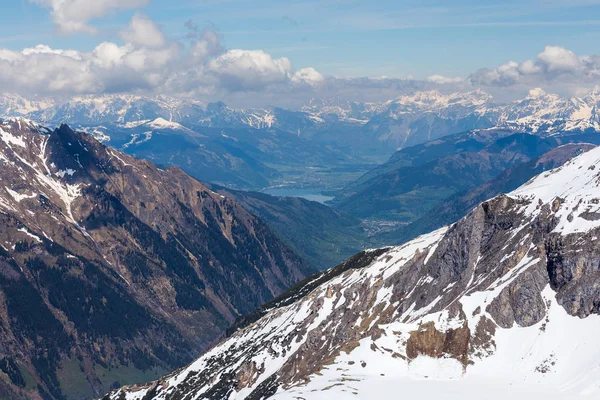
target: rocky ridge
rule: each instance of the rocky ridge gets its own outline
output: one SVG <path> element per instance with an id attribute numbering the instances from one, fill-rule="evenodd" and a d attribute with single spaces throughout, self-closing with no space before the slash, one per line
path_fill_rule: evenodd
<path id="1" fill-rule="evenodd" d="M 110 393 L 104 399 L 268 399 L 385 398 L 402 391 L 403 395 L 442 396 L 446 398 L 479 399 L 483 390 L 492 400 L 527 393 L 560 400 L 597 395 L 600 391 L 600 369 L 596 363 L 600 352 L 595 344 L 600 322 L 600 149 L 596 148 L 580 155 L 559 168 L 545 172 L 513 191 L 482 203 L 460 221 L 398 247 L 364 252 L 341 266 L 304 283 L 242 323 L 232 335 L 189 366 L 148 385 L 126 387 Z"/>
<path id="2" fill-rule="evenodd" d="M 274 297 L 315 271 L 284 244 L 259 220 L 230 199 L 214 192 L 176 168 L 162 169 L 147 161 L 139 160 L 107 147 L 87 135 L 72 131 L 66 124 L 53 131 L 21 118 L 0 122 L 0 330 L 0 398 L 82 399 L 97 396 L 118 385 L 158 376 L 188 362 L 218 337 L 232 321 Z"/>

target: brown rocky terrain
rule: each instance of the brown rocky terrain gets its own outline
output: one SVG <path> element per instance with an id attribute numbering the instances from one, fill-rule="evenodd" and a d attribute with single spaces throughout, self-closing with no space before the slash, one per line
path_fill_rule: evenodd
<path id="1" fill-rule="evenodd" d="M 177 168 L 159 169 L 152 163 L 127 156 L 103 145 L 87 135 L 75 132 L 65 125 L 51 132 L 22 118 L 0 122 L 0 314 L 0 398 L 23 399 L 82 399 L 95 397 L 121 384 L 151 379 L 190 361 L 214 341 L 232 321 L 283 292 L 287 288 L 315 271 L 269 231 L 265 225 L 229 198 L 215 193 Z"/>
<path id="2" fill-rule="evenodd" d="M 445 381 L 456 380 L 451 389 L 463 388 L 466 399 L 481 399 L 482 387 L 491 398 L 505 398 L 513 388 L 528 382 L 527 393 L 559 393 L 557 400 L 598 393 L 600 378 L 596 337 L 600 324 L 600 217 L 600 149 L 592 149 L 550 172 L 545 172 L 513 192 L 481 203 L 460 221 L 398 247 L 364 252 L 338 267 L 313 278 L 237 323 L 230 337 L 187 367 L 151 384 L 123 388 L 107 395 L 104 399 L 258 399 L 393 398 L 400 390 L 405 395 L 421 393 L 427 387 L 443 387 Z M 430 381 L 416 387 L 412 378 Z"/>

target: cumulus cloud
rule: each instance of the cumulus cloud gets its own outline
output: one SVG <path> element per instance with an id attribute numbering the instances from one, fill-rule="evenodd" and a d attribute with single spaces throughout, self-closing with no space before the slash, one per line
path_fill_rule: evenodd
<path id="1" fill-rule="evenodd" d="M 148 17 L 140 13 L 136 13 L 130 23 L 128 28 L 120 33 L 121 38 L 126 42 L 138 47 L 159 48 L 163 47 L 166 42 L 165 36 L 161 29 Z"/>
<path id="2" fill-rule="evenodd" d="M 274 58 L 263 50 L 223 49 L 218 32 L 210 30 L 199 30 L 190 38 L 192 42 L 187 46 L 167 38 L 159 27 L 145 15 L 137 13 L 120 35 L 124 43 L 102 42 L 89 52 L 56 49 L 43 45 L 16 51 L 0 48 L 0 85 L 5 90 L 28 94 L 65 95 L 116 92 L 131 92 L 181 94 L 193 96 L 211 94 L 218 98 L 227 93 L 252 92 L 274 90 L 280 93 L 291 90 L 317 88 L 326 79 L 313 68 L 305 68 L 295 71 L 289 58 Z"/>
<path id="3" fill-rule="evenodd" d="M 234 91 L 255 90 L 273 84 L 283 83 L 289 80 L 292 66 L 290 60 L 286 58 L 273 59 L 269 54 L 261 50 L 246 50 L 234 49 L 224 53 L 212 60 L 208 64 L 208 69 L 209 73 L 216 75 L 225 86 Z"/>
<path id="4" fill-rule="evenodd" d="M 556 83 L 569 84 L 575 86 L 579 84 L 590 84 L 597 83 L 600 67 L 600 58 L 596 56 L 579 56 L 572 51 L 558 46 L 546 46 L 543 51 L 538 54 L 534 60 L 527 60 L 521 63 L 510 61 L 495 68 L 489 69 L 481 69 L 469 77 L 469 81 L 474 85 L 507 87 L 517 85 L 526 85 L 533 86 Z"/>
<path id="5" fill-rule="evenodd" d="M 60 32 L 67 34 L 76 33 L 95 33 L 96 29 L 89 25 L 89 21 L 95 18 L 103 17 L 113 10 L 124 9 L 133 9 L 138 8 L 147 4 L 149 0 L 30 0 L 30 2 L 37 4 L 50 9 L 52 14 L 53 20 Z"/>
<path id="6" fill-rule="evenodd" d="M 556 46 L 546 46 L 543 52 L 538 55 L 537 59 L 542 66 L 544 66 L 547 72 L 574 72 L 581 68 L 582 63 L 579 57 L 573 52 L 564 48 Z"/>
<path id="7" fill-rule="evenodd" d="M 300 70 L 295 73 L 292 77 L 292 81 L 296 83 L 307 84 L 313 87 L 317 87 L 322 84 L 325 80 L 322 74 L 318 72 L 318 71 L 311 67 L 307 67 Z"/>

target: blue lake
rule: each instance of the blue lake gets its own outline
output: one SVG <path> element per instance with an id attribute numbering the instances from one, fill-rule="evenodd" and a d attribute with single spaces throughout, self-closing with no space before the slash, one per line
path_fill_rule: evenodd
<path id="1" fill-rule="evenodd" d="M 262 192 L 270 195 L 284 197 L 297 197 L 325 204 L 324 203 L 333 199 L 333 197 L 321 195 L 318 190 L 304 189 L 300 189 L 281 187 L 277 188 L 272 188 L 264 190 Z"/>

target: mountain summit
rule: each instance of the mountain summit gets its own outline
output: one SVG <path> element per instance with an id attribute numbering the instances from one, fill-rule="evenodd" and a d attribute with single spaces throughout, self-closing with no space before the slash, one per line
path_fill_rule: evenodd
<path id="1" fill-rule="evenodd" d="M 0 122 L 0 313 L 0 369 L 8 379 L 0 379 L 0 398 L 21 399 L 73 399 L 92 398 L 124 383 L 154 378 L 183 365 L 209 346 L 236 318 L 249 312 L 315 271 L 270 232 L 264 224 L 227 197 L 215 193 L 177 168 L 161 169 L 149 162 L 129 157 L 63 125 L 52 131 L 24 119 L 14 119 Z"/>
<path id="2" fill-rule="evenodd" d="M 543 173 L 512 192 L 481 203 L 460 221 L 397 247 L 367 251 L 301 285 L 237 323 L 231 336 L 187 367 L 151 384 L 123 388 L 107 395 L 104 399 L 299 399 L 377 399 L 394 397 L 400 392 L 407 397 L 468 399 L 503 399 L 511 395 L 527 393 L 550 400 L 600 395 L 597 336 L 600 326 L 600 250 L 600 148 L 595 148 L 567 162 L 562 167 Z"/>

